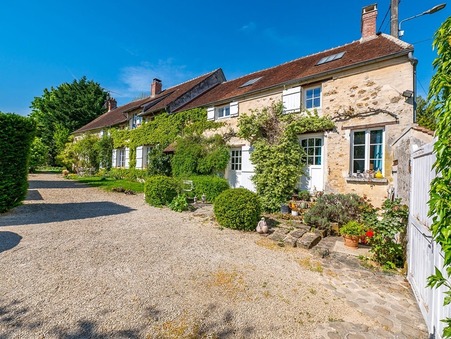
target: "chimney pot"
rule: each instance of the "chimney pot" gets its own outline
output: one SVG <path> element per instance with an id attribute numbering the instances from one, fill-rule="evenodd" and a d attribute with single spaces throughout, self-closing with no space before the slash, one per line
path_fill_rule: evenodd
<path id="1" fill-rule="evenodd" d="M 376 35 L 376 30 L 377 8 L 377 4 L 373 4 L 368 6 L 367 6 L 362 9 L 361 26 L 361 40 L 365 40 L 372 37 Z"/>
<path id="2" fill-rule="evenodd" d="M 162 92 L 162 83 L 160 79 L 154 78 L 152 83 L 151 86 L 151 97 L 154 97 Z"/>
<path id="3" fill-rule="evenodd" d="M 117 108 L 117 101 L 112 97 L 107 100 L 107 106 L 108 112 Z"/>

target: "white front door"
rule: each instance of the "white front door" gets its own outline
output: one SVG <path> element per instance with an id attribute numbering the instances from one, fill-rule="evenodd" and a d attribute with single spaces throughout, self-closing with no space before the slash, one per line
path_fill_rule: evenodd
<path id="1" fill-rule="evenodd" d="M 230 186 L 234 188 L 237 188 L 241 186 L 242 164 L 242 151 L 241 147 L 239 148 L 233 148 L 231 149 L 230 158 L 230 169 L 228 174 L 228 178 Z"/>
<path id="2" fill-rule="evenodd" d="M 306 164 L 304 171 L 308 176 L 302 176 L 300 182 L 300 190 L 319 191 L 324 191 L 324 177 L 323 166 L 324 158 L 323 154 L 324 146 L 324 136 L 319 135 L 315 136 L 301 137 L 300 141 L 303 148 L 306 154 L 305 160 Z"/>

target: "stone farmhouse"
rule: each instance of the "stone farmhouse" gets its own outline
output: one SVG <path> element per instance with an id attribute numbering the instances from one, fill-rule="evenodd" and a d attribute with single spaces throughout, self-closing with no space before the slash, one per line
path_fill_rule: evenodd
<path id="1" fill-rule="evenodd" d="M 151 96 L 111 110 L 74 133 L 78 134 L 97 131 L 113 126 L 126 126 L 133 129 L 145 118 L 163 112 L 175 113 L 189 109 L 203 107 L 207 109 L 209 119 L 226 123 L 225 130 L 231 128 L 236 130 L 238 117 L 242 114 L 282 101 L 286 114 L 302 114 L 306 111 L 315 111 L 321 116 L 326 115 L 332 118 L 336 126 L 333 131 L 299 136 L 299 141 L 307 154 L 306 176 L 300 180 L 300 189 L 346 193 L 354 193 L 367 196 L 378 206 L 393 189 L 394 180 L 392 172 L 395 161 L 393 143 L 413 124 L 415 68 L 417 61 L 413 56 L 413 46 L 389 35 L 376 33 L 377 6 L 371 5 L 362 9 L 360 39 L 344 45 L 301 58 L 226 82 L 221 69 L 161 92 L 161 82 L 154 80 Z M 253 190 L 252 176 L 254 172 L 250 157 L 252 145 L 235 137 L 230 140 L 231 158 L 225 175 L 232 187 L 243 187 Z M 113 151 L 114 166 L 128 168 L 127 149 Z M 144 144 L 141 150 L 136 150 L 136 162 L 138 169 L 146 166 Z M 375 172 L 380 172 L 379 178 L 372 177 Z"/>

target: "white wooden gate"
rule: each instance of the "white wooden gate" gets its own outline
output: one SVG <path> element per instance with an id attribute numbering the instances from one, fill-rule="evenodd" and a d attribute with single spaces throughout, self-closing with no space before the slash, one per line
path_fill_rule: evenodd
<path id="1" fill-rule="evenodd" d="M 442 270 L 444 259 L 440 246 L 432 239 L 430 228 L 432 221 L 428 214 L 428 205 L 430 184 L 436 174 L 432 167 L 435 160 L 435 155 L 433 152 L 433 143 L 423 146 L 412 154 L 411 162 L 412 166 L 411 181 L 411 194 L 410 199 L 408 237 L 409 241 L 408 246 L 408 278 L 417 299 L 418 303 L 427 325 L 430 334 L 435 334 L 435 338 L 441 338 L 444 325 L 440 320 L 451 316 L 451 309 L 449 306 L 443 307 L 444 292 L 444 288 L 432 289 L 427 287 L 427 278 L 434 273 L 436 267 Z"/>

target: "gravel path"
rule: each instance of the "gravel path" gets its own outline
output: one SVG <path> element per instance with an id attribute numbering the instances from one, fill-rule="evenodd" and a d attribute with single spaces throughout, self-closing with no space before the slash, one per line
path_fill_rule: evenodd
<path id="1" fill-rule="evenodd" d="M 29 198 L 22 206 L 0 216 L 0 338 L 196 338 L 200 337 L 235 338 L 312 338 L 333 337 L 333 333 L 360 331 L 371 337 L 395 337 L 396 333 L 368 313 L 372 309 L 362 310 L 346 296 L 346 289 L 361 286 L 371 293 L 374 274 L 353 268 L 368 275 L 355 276 L 343 269 L 342 263 L 318 259 L 302 249 L 280 248 L 265 238 L 253 233 L 244 233 L 220 228 L 200 213 L 178 213 L 145 205 L 142 195 L 131 196 L 117 193 L 108 193 L 63 179 L 58 175 L 41 174 L 30 176 Z M 396 283 L 386 291 L 388 299 L 406 299 L 416 317 L 407 321 L 415 329 L 421 321 L 407 288 L 395 277 L 381 277 L 378 284 Z M 346 279 L 340 276 L 340 271 L 347 272 Z"/>

